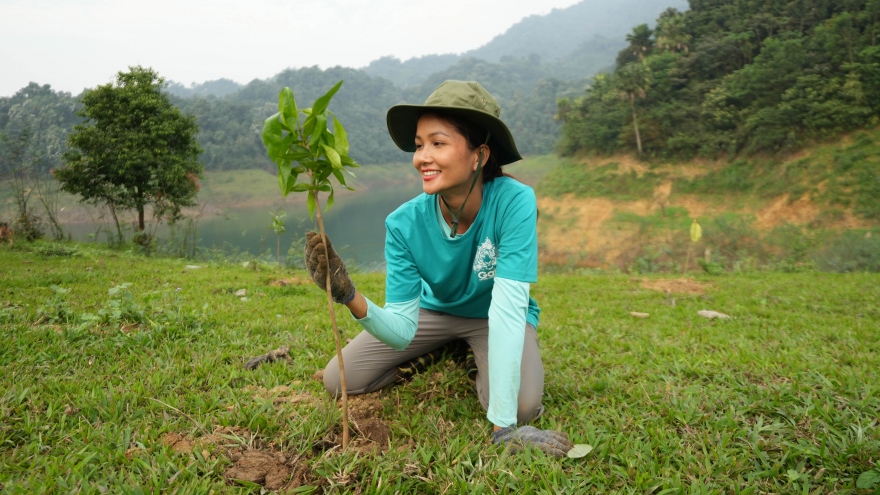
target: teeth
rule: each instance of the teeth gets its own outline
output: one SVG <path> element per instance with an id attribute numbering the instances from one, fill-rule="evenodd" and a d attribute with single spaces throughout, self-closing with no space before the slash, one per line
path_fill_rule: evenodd
<path id="1" fill-rule="evenodd" d="M 437 171 L 427 171 L 423 172 L 424 177 L 425 176 L 430 176 L 437 175 L 441 172 Z"/>

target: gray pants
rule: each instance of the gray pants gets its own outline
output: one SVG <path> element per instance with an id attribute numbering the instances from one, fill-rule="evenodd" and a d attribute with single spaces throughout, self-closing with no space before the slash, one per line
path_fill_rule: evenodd
<path id="1" fill-rule="evenodd" d="M 363 331 L 342 350 L 345 365 L 348 394 L 355 395 L 373 392 L 392 384 L 397 376 L 398 366 L 436 349 L 456 339 L 465 339 L 472 349 L 478 369 L 476 380 L 477 395 L 483 408 L 487 410 L 489 401 L 488 356 L 488 319 L 465 318 L 420 308 L 418 327 L 415 337 L 404 351 L 395 350 Z M 542 400 L 544 383 L 544 372 L 539 349 L 536 329 L 527 323 L 521 368 L 521 380 L 518 398 L 518 423 L 528 423 L 543 412 Z M 334 354 L 324 372 L 324 386 L 330 394 L 338 396 L 341 390 L 337 358 Z"/>

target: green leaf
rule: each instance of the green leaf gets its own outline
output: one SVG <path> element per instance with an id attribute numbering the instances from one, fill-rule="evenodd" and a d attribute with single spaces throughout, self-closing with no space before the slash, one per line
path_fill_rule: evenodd
<path id="1" fill-rule="evenodd" d="M 328 106 L 331 99 L 339 89 L 343 83 L 341 79 L 337 84 L 332 87 L 327 93 L 316 100 L 312 108 L 312 112 L 315 114 L 319 114 L 324 113 Z"/>
<path id="2" fill-rule="evenodd" d="M 309 153 L 295 153 L 287 152 L 283 157 L 283 158 L 292 162 L 295 161 L 301 161 L 306 159 L 312 155 Z"/>
<path id="3" fill-rule="evenodd" d="M 695 218 L 692 223 L 690 230 L 690 235 L 692 242 L 696 243 L 701 239 L 702 235 L 702 230 L 700 225 Z"/>
<path id="4" fill-rule="evenodd" d="M 790 468 L 787 472 L 787 477 L 792 481 L 797 481 L 801 476 L 801 474 L 795 470 L 791 469 Z"/>
<path id="5" fill-rule="evenodd" d="M 311 135 L 315 129 L 316 123 L 316 118 L 314 114 L 310 114 L 305 120 L 303 125 L 302 136 L 306 137 Z"/>
<path id="6" fill-rule="evenodd" d="M 331 114 L 333 118 L 334 127 L 335 149 L 340 155 L 347 156 L 349 151 L 349 144 L 346 131 L 335 115 Z"/>
<path id="7" fill-rule="evenodd" d="M 572 458 L 581 458 L 585 456 L 590 453 L 594 448 L 590 445 L 586 444 L 575 444 L 572 449 L 568 450 L 567 457 Z"/>
<path id="8" fill-rule="evenodd" d="M 874 469 L 861 473 L 856 482 L 856 487 L 860 489 L 871 489 L 880 482 L 880 471 Z"/>
<path id="9" fill-rule="evenodd" d="M 293 186 L 290 190 L 292 192 L 305 192 L 309 191 L 311 187 L 308 183 L 298 183 Z"/>
<path id="10" fill-rule="evenodd" d="M 328 211 L 333 205 L 335 200 L 334 199 L 334 192 L 331 188 L 326 204 L 325 211 Z"/>
<path id="11" fill-rule="evenodd" d="M 359 168 L 361 166 L 347 155 L 342 155 L 341 158 L 343 165 L 347 167 L 355 168 Z"/>
<path id="12" fill-rule="evenodd" d="M 288 181 L 291 175 L 291 167 L 287 165 L 279 164 L 278 167 L 278 179 L 279 187 L 282 193 L 282 195 L 286 197 L 289 191 L 287 188 Z"/>
<path id="13" fill-rule="evenodd" d="M 286 150 L 284 142 L 283 130 L 282 125 L 278 118 L 277 113 L 265 120 L 263 130 L 261 136 L 270 158 L 277 163 Z"/>
<path id="14" fill-rule="evenodd" d="M 340 156 L 336 150 L 326 145 L 322 145 L 322 149 L 323 149 L 327 157 L 333 168 L 341 170 L 343 168 Z"/>
<path id="15" fill-rule="evenodd" d="M 316 200 L 315 195 L 316 197 L 317 192 L 309 192 L 307 204 L 309 212 L 310 219 L 314 219 L 315 214 L 317 206 Z"/>
<path id="16" fill-rule="evenodd" d="M 335 177 L 340 184 L 341 185 L 347 187 L 345 181 L 344 175 L 343 175 L 341 170 L 335 169 L 333 169 L 332 172 Z"/>
<path id="17" fill-rule="evenodd" d="M 309 139 L 309 149 L 316 150 L 324 134 L 327 130 L 327 117 L 325 113 L 315 115 L 315 125 L 313 130 Z"/>
<path id="18" fill-rule="evenodd" d="M 293 91 L 288 87 L 284 87 L 280 93 L 278 106 L 281 122 L 287 126 L 292 132 L 296 129 L 298 122 L 298 112 Z"/>

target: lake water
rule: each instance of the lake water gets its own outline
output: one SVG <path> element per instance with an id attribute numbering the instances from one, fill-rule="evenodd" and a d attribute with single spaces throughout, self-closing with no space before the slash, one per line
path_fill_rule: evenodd
<path id="1" fill-rule="evenodd" d="M 324 214 L 325 227 L 334 247 L 347 262 L 363 271 L 384 271 L 384 219 L 401 204 L 421 193 L 421 183 L 417 183 L 372 190 L 340 197 L 332 208 Z M 273 261 L 275 256 L 277 236 L 271 228 L 272 218 L 270 211 L 278 211 L 270 207 L 230 209 L 223 215 L 201 217 L 197 224 L 199 247 L 221 249 L 228 253 L 247 253 L 258 255 L 271 251 Z M 281 252 L 284 257 L 295 239 L 301 239 L 308 230 L 316 229 L 309 218 L 304 203 L 282 207 L 287 215 L 283 220 L 287 231 L 281 235 Z M 75 240 L 86 241 L 98 230 L 98 225 L 84 225 L 65 226 Z M 168 229 L 160 228 L 156 234 L 160 241 L 168 238 Z M 105 240 L 105 234 L 100 235 L 101 242 Z M 104 224 L 104 230 L 112 227 Z"/>

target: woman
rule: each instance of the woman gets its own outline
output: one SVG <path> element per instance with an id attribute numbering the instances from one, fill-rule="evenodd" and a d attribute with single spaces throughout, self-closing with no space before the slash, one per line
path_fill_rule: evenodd
<path id="1" fill-rule="evenodd" d="M 329 251 L 333 299 L 346 306 L 365 330 L 343 349 L 349 395 L 376 391 L 396 381 L 399 365 L 458 339 L 465 339 L 473 351 L 478 370 L 476 384 L 479 399 L 494 427 L 494 443 L 535 447 L 560 457 L 573 445 L 563 433 L 526 426 L 516 427 L 542 414 L 543 372 L 536 331 L 539 309 L 528 290 L 537 277 L 537 208 L 533 189 L 503 175 L 501 166 L 521 159 L 510 132 L 499 118 L 500 109 L 495 98 L 476 82 L 446 81 L 421 105 L 396 105 L 387 112 L 387 126 L 396 146 L 413 154 L 413 164 L 421 177 L 424 193 L 401 206 L 386 219 L 386 305 L 381 309 L 355 289 L 339 256 L 314 232 L 307 234 L 306 257 L 309 273 L 319 287 L 325 288 L 324 258 Z M 324 371 L 324 383 L 330 394 L 340 394 L 339 368 L 335 356 Z"/>

